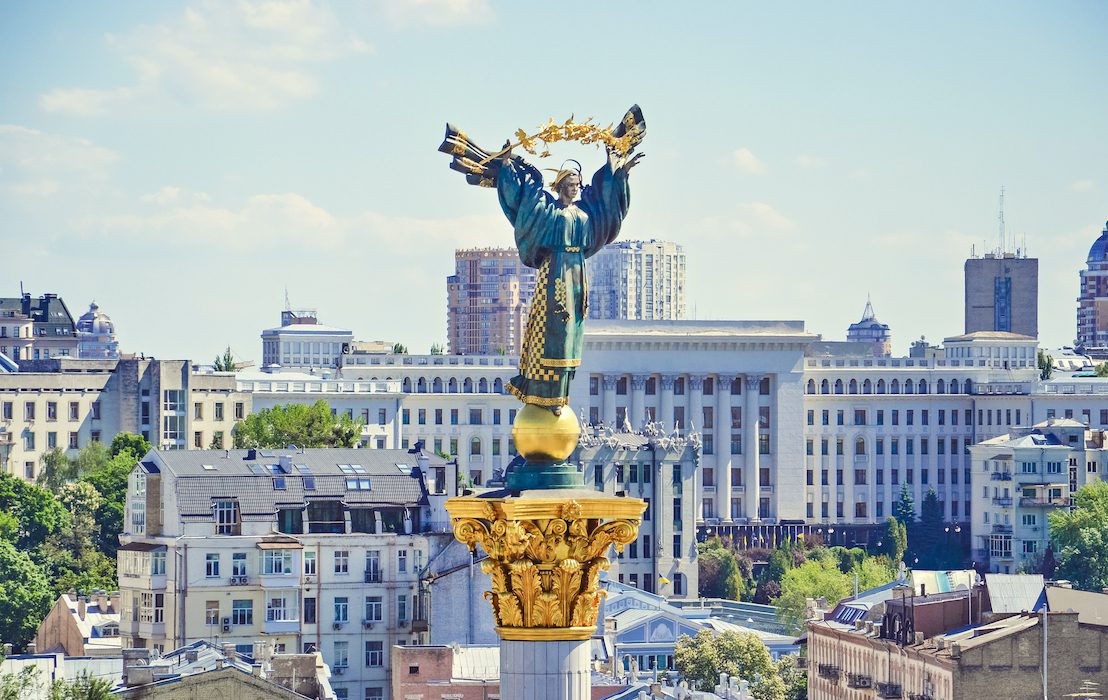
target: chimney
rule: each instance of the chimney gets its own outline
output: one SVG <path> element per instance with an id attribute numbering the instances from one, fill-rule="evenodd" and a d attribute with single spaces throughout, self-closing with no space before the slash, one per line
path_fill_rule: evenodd
<path id="1" fill-rule="evenodd" d="M 293 460 L 291 455 L 279 455 L 278 460 L 279 466 L 287 473 L 291 473 L 292 469 Z M 295 450 L 295 446 L 290 446 L 290 449 Z"/>
<path id="2" fill-rule="evenodd" d="M 263 675 L 262 670 L 263 668 L 261 663 L 254 663 L 251 667 L 251 673 L 254 677 L 261 678 Z"/>
<path id="3" fill-rule="evenodd" d="M 959 659 L 961 654 L 961 643 L 950 643 L 950 654 L 952 659 Z"/>
<path id="4" fill-rule="evenodd" d="M 223 643 L 221 646 L 221 650 L 224 657 L 229 661 L 233 661 L 237 658 L 237 654 L 234 643 Z"/>
<path id="5" fill-rule="evenodd" d="M 86 618 L 86 605 L 88 600 L 88 596 L 79 596 L 77 603 L 77 613 L 80 620 L 84 621 Z"/>
<path id="6" fill-rule="evenodd" d="M 246 455 L 245 459 L 249 461 L 253 461 L 257 459 L 257 450 L 254 448 L 249 448 Z"/>
<path id="7" fill-rule="evenodd" d="M 186 663 L 194 663 L 198 661 L 199 654 L 197 649 L 190 649 L 186 652 L 185 657 Z"/>
<path id="8" fill-rule="evenodd" d="M 122 667 L 122 676 L 124 684 L 129 687 L 134 685 L 138 685 L 151 681 L 146 678 L 153 678 L 149 668 L 150 650 L 142 648 L 122 649 L 123 662 Z"/>
<path id="9" fill-rule="evenodd" d="M 28 642 L 25 648 L 28 655 L 35 655 L 37 652 L 37 646 L 36 642 L 32 641 L 33 642 Z"/>
<path id="10" fill-rule="evenodd" d="M 110 594 L 109 599 L 110 612 L 113 614 L 121 614 L 120 597 L 120 591 L 115 591 Z"/>

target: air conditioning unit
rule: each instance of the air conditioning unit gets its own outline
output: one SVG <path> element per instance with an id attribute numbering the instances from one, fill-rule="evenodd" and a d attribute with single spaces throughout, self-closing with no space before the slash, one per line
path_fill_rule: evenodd
<path id="1" fill-rule="evenodd" d="M 310 575 L 306 575 L 304 578 L 304 583 L 309 584 L 315 583 L 314 582 L 314 577 Z"/>
<path id="2" fill-rule="evenodd" d="M 231 619 L 228 617 L 224 617 L 222 620 L 222 632 L 231 632 Z"/>
<path id="3" fill-rule="evenodd" d="M 343 626 L 343 622 L 336 622 L 334 623 L 333 624 L 333 629 L 336 630 L 341 630 Z"/>
<path id="4" fill-rule="evenodd" d="M 335 675 L 343 675 L 346 670 L 346 666 L 335 666 L 332 670 Z"/>
<path id="5" fill-rule="evenodd" d="M 364 629 L 371 630 L 373 629 L 374 624 L 373 622 L 369 620 L 365 620 L 364 622 L 363 620 L 363 625 Z"/>

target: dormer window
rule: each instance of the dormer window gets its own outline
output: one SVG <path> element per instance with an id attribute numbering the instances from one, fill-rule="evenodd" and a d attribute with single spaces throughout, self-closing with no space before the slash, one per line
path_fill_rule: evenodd
<path id="1" fill-rule="evenodd" d="M 216 527 L 216 534 L 225 535 L 236 535 L 241 534 L 238 503 L 235 499 L 216 499 L 213 504 L 213 510 L 215 515 Z"/>

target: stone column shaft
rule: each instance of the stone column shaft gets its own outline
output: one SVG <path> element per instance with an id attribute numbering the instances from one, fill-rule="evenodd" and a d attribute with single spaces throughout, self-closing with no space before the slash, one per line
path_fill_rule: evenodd
<path id="1" fill-rule="evenodd" d="M 714 421 L 715 446 L 717 473 L 716 508 L 720 518 L 726 521 L 732 520 L 730 506 L 732 489 L 730 432 L 731 428 L 731 384 L 733 377 L 729 375 L 718 375 L 716 380 L 717 402 Z"/>
<path id="2" fill-rule="evenodd" d="M 675 375 L 662 375 L 660 379 L 661 391 L 659 406 L 659 414 L 656 418 L 661 422 L 666 430 L 672 430 L 674 426 L 673 423 L 673 402 L 674 396 L 673 392 L 675 380 Z"/>
<path id="3" fill-rule="evenodd" d="M 636 374 L 631 376 L 631 406 L 628 418 L 630 423 L 635 430 L 640 430 L 644 427 L 645 419 L 645 387 L 647 375 Z"/>
<path id="4" fill-rule="evenodd" d="M 522 700 L 589 700 L 591 696 L 591 640 L 543 641 L 523 641 L 501 640 L 500 649 L 501 664 L 500 697 Z"/>
<path id="5" fill-rule="evenodd" d="M 606 426 L 617 429 L 620 427 L 615 425 L 616 421 L 616 384 L 618 380 L 618 375 L 604 375 L 602 380 L 603 392 L 603 404 L 602 419 Z"/>
<path id="6" fill-rule="evenodd" d="M 743 447 L 745 466 L 745 493 L 746 517 L 755 520 L 759 517 L 760 494 L 758 429 L 759 417 L 759 389 L 762 376 L 749 374 L 744 378 L 745 402 L 743 413 Z"/>

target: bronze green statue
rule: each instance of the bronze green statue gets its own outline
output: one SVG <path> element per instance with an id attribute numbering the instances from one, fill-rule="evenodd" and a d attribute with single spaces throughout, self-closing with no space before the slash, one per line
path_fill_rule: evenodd
<path id="1" fill-rule="evenodd" d="M 562 125 L 551 122 L 530 137 L 520 129 L 517 144 L 510 143 L 493 155 L 474 145 L 464 133 L 448 124 L 446 137 L 439 150 L 453 156 L 451 167 L 466 174 L 468 183 L 497 189 L 502 210 L 513 227 L 521 262 L 537 270 L 536 286 L 524 334 L 518 375 L 512 378 L 506 388 L 526 405 L 514 429 L 517 448 L 530 464 L 562 462 L 573 449 L 579 429 L 570 411 L 563 420 L 562 408 L 568 404 L 569 386 L 581 361 L 584 320 L 587 316 L 588 290 L 585 261 L 617 238 L 630 203 L 628 176 L 644 155 L 633 152 L 645 135 L 645 122 L 637 105 L 631 108 L 616 128 L 574 123 L 572 117 Z M 605 145 L 607 160 L 595 173 L 590 184 L 584 185 L 580 163 L 568 160 L 556 173 L 547 192 L 539 169 L 511 151 L 518 145 L 534 155 L 538 141 L 548 144 L 564 140 Z M 545 433 L 529 455 L 520 429 Z M 555 445 L 547 435 L 560 429 L 568 431 L 567 420 L 573 423 L 572 442 L 568 438 Z M 549 412 L 544 420 L 529 407 L 540 407 Z"/>

